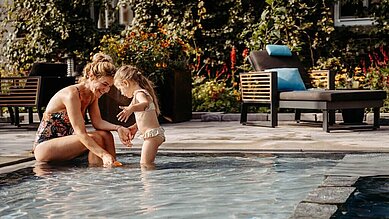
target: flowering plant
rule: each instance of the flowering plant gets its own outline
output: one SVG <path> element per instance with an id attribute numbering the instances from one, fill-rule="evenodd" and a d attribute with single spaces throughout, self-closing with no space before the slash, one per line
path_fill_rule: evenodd
<path id="1" fill-rule="evenodd" d="M 366 67 L 366 63 L 362 63 L 362 66 L 366 76 L 366 83 L 373 89 L 382 89 L 388 91 L 389 89 L 389 51 L 385 50 L 383 46 L 379 47 L 379 52 L 374 52 L 369 54 L 370 67 Z"/>
<path id="2" fill-rule="evenodd" d="M 219 112 L 239 112 L 240 108 L 240 94 L 237 90 L 232 87 L 228 87 L 225 81 L 209 80 L 206 79 L 205 76 L 195 76 L 193 81 L 192 98 L 192 110 L 198 112 L 202 111 Z"/>
<path id="3" fill-rule="evenodd" d="M 190 45 L 182 40 L 178 32 L 165 29 L 164 27 L 159 27 L 157 32 L 147 32 L 135 27 L 134 29 L 126 30 L 120 35 L 105 35 L 102 39 L 99 47 L 100 51 L 110 55 L 118 66 L 126 64 L 130 64 L 136 66 L 144 72 L 144 74 L 154 81 L 163 80 L 165 74 L 172 70 L 187 70 L 190 52 L 192 51 Z"/>
<path id="4" fill-rule="evenodd" d="M 335 73 L 335 87 L 338 88 L 348 88 L 346 89 L 355 88 L 353 89 L 362 88 L 366 88 L 365 78 L 366 78 L 362 68 L 358 67 L 353 68 L 347 67 L 342 62 L 340 57 L 333 57 L 331 58 L 323 59 L 319 59 L 318 64 L 319 65 L 313 68 L 316 69 L 327 69 Z"/>
<path id="5" fill-rule="evenodd" d="M 335 84 L 337 88 L 345 88 L 349 89 L 351 88 L 355 89 L 362 88 L 368 88 L 366 82 L 365 84 L 366 79 L 365 75 L 360 67 L 356 67 L 350 71 L 344 68 L 339 72 L 336 74 L 335 79 Z"/>

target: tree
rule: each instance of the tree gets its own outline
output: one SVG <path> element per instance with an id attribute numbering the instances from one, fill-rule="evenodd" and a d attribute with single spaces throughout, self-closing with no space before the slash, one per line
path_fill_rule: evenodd
<path id="1" fill-rule="evenodd" d="M 1 75 L 22 75 L 26 73 L 34 62 L 41 61 L 55 62 L 60 61 L 68 53 L 75 55 L 79 58 L 79 61 L 89 59 L 90 54 L 100 40 L 101 36 L 97 28 L 97 19 L 91 18 L 91 8 L 96 15 L 104 0 L 74 0 L 70 1 L 54 0 L 31 0 L 27 1 L 21 0 L 6 0 L 2 8 L 6 14 L 0 24 L 0 37 L 2 40 L 0 46 L 0 51 L 3 57 L 0 66 Z"/>

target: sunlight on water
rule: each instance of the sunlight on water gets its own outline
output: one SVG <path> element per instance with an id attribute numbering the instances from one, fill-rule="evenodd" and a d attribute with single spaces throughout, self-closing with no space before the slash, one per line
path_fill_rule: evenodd
<path id="1" fill-rule="evenodd" d="M 278 157 L 274 156 L 260 157 L 202 156 L 158 156 L 156 170 L 142 171 L 137 163 L 140 158 L 129 155 L 121 155 L 118 160 L 124 163 L 123 167 L 110 169 L 97 167 L 89 167 L 85 164 L 61 167 L 49 166 L 40 166 L 40 168 L 20 170 L 14 173 L 0 175 L 1 184 L 0 191 L 0 215 L 5 218 L 22 218 L 26 217 L 35 218 L 83 218 L 87 217 L 112 218 L 287 218 L 292 214 L 295 207 L 310 191 L 320 185 L 324 178 L 325 171 L 337 164 L 338 159 L 299 157 Z"/>

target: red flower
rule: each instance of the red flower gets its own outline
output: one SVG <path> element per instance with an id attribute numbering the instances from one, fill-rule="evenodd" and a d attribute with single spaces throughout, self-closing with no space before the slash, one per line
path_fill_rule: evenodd
<path id="1" fill-rule="evenodd" d="M 235 70 L 236 60 L 236 50 L 234 46 L 233 46 L 230 53 L 231 66 L 231 70 Z"/>
<path id="2" fill-rule="evenodd" d="M 245 48 L 242 53 L 243 58 L 245 59 L 248 55 L 249 53 L 249 49 L 247 48 Z"/>

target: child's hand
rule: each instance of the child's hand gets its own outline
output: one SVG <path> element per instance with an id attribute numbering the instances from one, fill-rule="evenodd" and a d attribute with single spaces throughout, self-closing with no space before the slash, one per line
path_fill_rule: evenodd
<path id="1" fill-rule="evenodd" d="M 121 109 L 123 110 L 117 115 L 118 121 L 123 122 L 127 122 L 128 119 L 132 113 L 129 106 L 119 106 L 120 110 Z"/>

